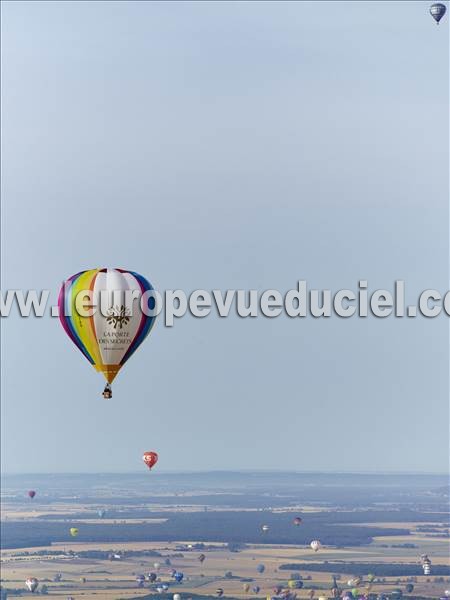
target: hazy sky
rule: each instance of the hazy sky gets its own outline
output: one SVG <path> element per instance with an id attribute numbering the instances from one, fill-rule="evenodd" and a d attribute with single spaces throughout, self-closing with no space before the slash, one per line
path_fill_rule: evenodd
<path id="1" fill-rule="evenodd" d="M 395 279 L 405 279 L 411 301 L 424 288 L 448 289 L 449 268 L 448 219 L 448 17 L 437 27 L 428 13 L 429 2 L 247 2 L 9 2 L 2 2 L 3 147 L 2 242 L 3 289 L 51 289 L 55 296 L 63 279 L 83 269 L 103 266 L 131 268 L 147 276 L 158 289 L 289 289 L 305 278 L 311 287 L 356 288 L 358 279 L 368 279 L 371 288 L 392 286 Z M 124 471 L 141 469 L 141 451 L 155 449 L 160 453 L 160 470 L 212 469 L 381 470 L 445 471 L 448 465 L 449 331 L 447 319 L 255 319 L 183 318 L 170 330 L 160 323 L 116 380 L 112 401 L 101 399 L 102 380 L 66 337 L 56 318 L 22 319 L 15 315 L 3 321 L 2 393 L 3 415 L 3 467 L 7 472 Z"/>

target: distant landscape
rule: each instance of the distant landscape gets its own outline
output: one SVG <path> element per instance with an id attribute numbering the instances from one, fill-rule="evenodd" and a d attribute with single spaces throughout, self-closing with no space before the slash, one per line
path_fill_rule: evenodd
<path id="1" fill-rule="evenodd" d="M 275 589 L 299 586 L 290 591 L 291 597 L 310 598 L 312 593 L 332 597 L 333 576 L 343 592 L 356 577 L 369 598 L 395 597 L 394 592 L 409 598 L 440 598 L 450 586 L 449 532 L 450 526 L 448 480 L 440 475 L 386 475 L 281 473 L 277 472 L 164 474 L 154 472 L 145 474 L 51 475 L 10 475 L 2 479 L 2 596 L 26 595 L 23 581 L 32 573 L 39 581 L 41 592 L 57 599 L 80 596 L 97 599 L 159 597 L 176 592 L 187 598 L 204 598 L 217 595 L 218 585 L 223 592 L 222 598 L 247 597 L 246 584 L 253 597 L 264 598 Z M 426 577 L 419 557 L 425 554 L 431 559 L 431 573 Z M 172 579 L 174 568 L 183 573 L 181 584 Z M 317 552 L 311 551 L 311 540 L 319 540 L 322 548 Z M 144 582 L 135 583 L 138 572 L 143 572 Z M 153 582 L 147 575 L 158 565 Z M 37 490 L 32 500 L 26 494 L 29 489 Z M 258 572 L 254 564 L 264 564 L 263 572 Z M 298 527 L 292 522 L 296 517 L 302 521 Z M 202 563 L 197 560 L 200 553 L 206 558 Z"/>

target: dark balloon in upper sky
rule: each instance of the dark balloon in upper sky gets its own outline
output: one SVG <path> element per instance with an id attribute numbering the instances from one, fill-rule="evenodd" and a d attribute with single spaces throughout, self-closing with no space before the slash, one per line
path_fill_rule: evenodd
<path id="1" fill-rule="evenodd" d="M 438 24 L 445 14 L 446 12 L 446 7 L 444 4 L 440 3 L 436 3 L 430 6 L 430 13 L 437 23 Z"/>

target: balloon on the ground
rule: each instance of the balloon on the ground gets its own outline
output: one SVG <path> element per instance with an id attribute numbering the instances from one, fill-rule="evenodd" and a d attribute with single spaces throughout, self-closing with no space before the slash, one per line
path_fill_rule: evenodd
<path id="1" fill-rule="evenodd" d="M 25 584 L 28 590 L 32 593 L 34 593 L 36 590 L 39 584 L 39 583 L 38 579 L 34 577 L 31 577 L 26 579 Z"/>
<path id="2" fill-rule="evenodd" d="M 156 318 L 156 301 L 152 285 L 142 276 L 130 270 L 99 268 L 80 272 L 69 278 L 62 286 L 58 300 L 59 316 L 62 326 L 69 337 L 95 369 L 103 374 L 108 384 L 112 383 L 118 373 L 151 331 Z"/>

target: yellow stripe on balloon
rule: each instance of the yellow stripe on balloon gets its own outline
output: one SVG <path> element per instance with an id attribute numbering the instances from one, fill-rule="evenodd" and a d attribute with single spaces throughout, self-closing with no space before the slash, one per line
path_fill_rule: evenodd
<path id="1" fill-rule="evenodd" d="M 98 344 L 93 327 L 92 321 L 92 317 L 84 316 L 79 314 L 75 305 L 77 296 L 80 292 L 84 292 L 92 289 L 93 283 L 98 272 L 98 269 L 85 271 L 76 281 L 71 294 L 72 310 L 72 322 L 76 332 L 93 360 L 96 369 L 101 371 L 102 361 L 98 348 Z"/>

